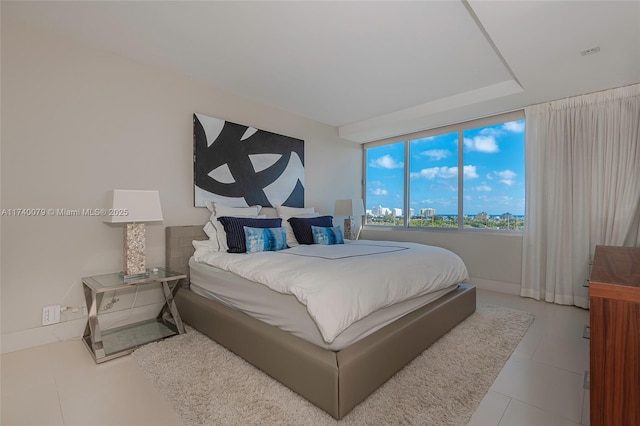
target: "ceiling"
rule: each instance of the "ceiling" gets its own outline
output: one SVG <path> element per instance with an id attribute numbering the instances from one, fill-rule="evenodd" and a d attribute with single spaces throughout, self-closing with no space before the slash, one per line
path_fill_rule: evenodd
<path id="1" fill-rule="evenodd" d="M 19 2 L 1 1 L 1 18 L 24 22 L 95 47 L 197 78 L 231 93 L 336 127 L 341 138 L 362 143 L 508 111 L 551 100 L 640 82 L 640 1 L 449 1 L 334 2 L 283 2 L 155 1 Z M 579 52 L 599 45 L 599 53 L 584 56 Z"/>

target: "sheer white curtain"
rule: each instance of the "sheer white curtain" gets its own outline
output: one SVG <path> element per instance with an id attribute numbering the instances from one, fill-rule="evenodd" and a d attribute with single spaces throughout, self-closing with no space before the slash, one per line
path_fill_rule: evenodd
<path id="1" fill-rule="evenodd" d="M 556 303 L 588 307 L 588 289 L 583 286 L 589 275 L 589 267 L 596 245 L 640 246 L 640 84 L 630 86 L 529 107 L 525 109 L 526 125 L 526 223 L 523 238 L 523 254 L 521 295 Z"/>

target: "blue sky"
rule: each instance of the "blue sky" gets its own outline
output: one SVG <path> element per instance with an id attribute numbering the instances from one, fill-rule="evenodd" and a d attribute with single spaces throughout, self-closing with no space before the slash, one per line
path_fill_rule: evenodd
<path id="1" fill-rule="evenodd" d="M 483 211 L 495 216 L 508 212 L 517 215 L 524 215 L 524 120 L 464 131 L 463 165 L 463 214 L 474 215 Z M 458 133 L 453 133 L 410 141 L 410 206 L 418 215 L 420 208 L 435 208 L 437 214 L 457 214 L 458 194 Z M 380 205 L 391 209 L 403 207 L 404 177 L 404 143 L 398 143 L 367 149 L 367 209 Z"/>

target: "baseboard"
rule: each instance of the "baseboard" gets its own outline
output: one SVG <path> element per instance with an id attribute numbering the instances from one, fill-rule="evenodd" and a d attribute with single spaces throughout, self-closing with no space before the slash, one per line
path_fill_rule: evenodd
<path id="1" fill-rule="evenodd" d="M 475 286 L 479 289 L 487 290 L 497 292 L 515 295 L 520 295 L 520 283 L 511 283 L 492 280 L 482 279 L 483 278 L 470 277 L 469 283 Z"/>
<path id="2" fill-rule="evenodd" d="M 5 334 L 1 335 L 0 353 L 4 354 L 20 350 L 55 342 L 66 340 L 80 339 L 82 335 L 86 323 L 86 319 L 77 319 L 52 325 L 33 328 Z"/>
<path id="3" fill-rule="evenodd" d="M 0 338 L 0 353 L 3 354 L 51 343 L 68 340 L 80 340 L 83 334 L 87 321 L 87 317 L 65 321 L 57 324 L 45 326 L 3 334 Z M 109 326 L 117 327 L 133 322 L 154 317 L 160 310 L 163 304 L 152 304 L 134 308 L 133 311 L 126 309 L 106 314 L 102 314 L 98 317 L 102 327 Z"/>

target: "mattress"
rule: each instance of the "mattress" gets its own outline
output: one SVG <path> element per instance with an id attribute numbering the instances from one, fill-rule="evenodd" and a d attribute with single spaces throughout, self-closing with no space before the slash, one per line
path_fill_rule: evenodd
<path id="1" fill-rule="evenodd" d="M 191 291 L 202 296 L 219 302 L 227 306 L 243 312 L 252 317 L 279 328 L 322 348 L 334 351 L 338 351 L 351 345 L 399 318 L 431 302 L 456 289 L 458 284 L 452 285 L 440 290 L 413 298 L 378 310 L 355 322 L 343 331 L 330 343 L 325 342 L 316 324 L 310 316 L 305 306 L 292 295 L 279 293 L 262 284 L 250 281 L 232 273 L 209 265 L 196 262 L 192 257 L 189 261 L 190 273 Z"/>

